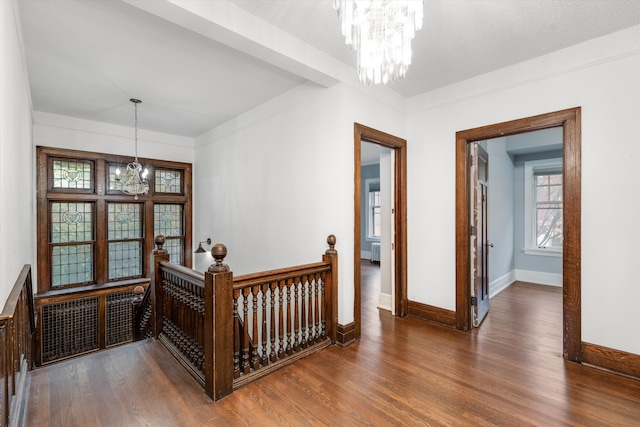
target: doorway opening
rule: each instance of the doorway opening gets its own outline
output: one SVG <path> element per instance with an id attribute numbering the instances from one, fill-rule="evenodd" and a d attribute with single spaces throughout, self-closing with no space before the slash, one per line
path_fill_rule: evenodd
<path id="1" fill-rule="evenodd" d="M 580 240 L 581 198 L 581 111 L 578 107 L 547 114 L 457 132 L 456 137 L 456 328 L 467 331 L 473 327 L 472 314 L 471 270 L 472 265 L 469 235 L 472 231 L 470 202 L 473 189 L 471 184 L 470 169 L 470 152 L 474 142 L 561 126 L 563 135 L 562 156 L 563 217 L 562 268 L 563 318 L 563 357 L 574 362 L 581 362 L 581 308 L 580 304 L 581 264 Z"/>
<path id="2" fill-rule="evenodd" d="M 361 338 L 361 300 L 362 296 L 361 279 L 361 260 L 362 246 L 361 241 L 362 233 L 361 229 L 363 220 L 361 212 L 362 202 L 361 165 L 362 167 L 361 153 L 362 143 L 372 143 L 389 149 L 392 153 L 393 171 L 392 186 L 393 196 L 392 233 L 390 240 L 392 247 L 393 300 L 392 304 L 395 315 L 402 317 L 406 316 L 408 311 L 407 288 L 407 235 L 406 212 L 406 140 L 359 124 L 354 122 L 354 267 L 354 320 L 355 338 Z"/>

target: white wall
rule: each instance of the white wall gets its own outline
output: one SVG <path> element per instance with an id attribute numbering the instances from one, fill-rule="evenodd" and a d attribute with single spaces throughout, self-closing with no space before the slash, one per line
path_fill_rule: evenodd
<path id="1" fill-rule="evenodd" d="M 325 89 L 310 85 L 302 85 L 288 93 L 197 139 L 194 187 L 200 196 L 195 205 L 195 228 L 228 247 L 227 261 L 235 275 L 319 261 L 327 248 L 326 239 L 329 234 L 336 234 L 339 257 L 339 322 L 344 325 L 353 321 L 354 209 L 353 191 L 354 163 L 353 123 L 357 122 L 402 137 L 404 129 L 404 118 L 401 111 L 381 103 L 346 85 Z"/>
<path id="2" fill-rule="evenodd" d="M 0 1 L 0 243 L 0 310 L 1 310 L 24 264 L 35 264 L 34 249 L 35 229 L 33 187 L 34 183 L 33 148 L 31 142 L 31 105 L 26 70 L 24 66 L 21 34 L 17 18 L 17 4 L 13 1 Z"/>
<path id="3" fill-rule="evenodd" d="M 582 341 L 640 354 L 640 336 L 633 325 L 640 325 L 640 313 L 637 302 L 640 298 L 640 281 L 637 270 L 640 235 L 637 220 L 640 216 L 640 192 L 637 188 L 637 164 L 640 156 L 640 26 L 623 31 L 419 96 L 409 100 L 408 143 L 409 299 L 451 310 L 455 308 L 455 132 L 462 130 L 574 107 L 582 108 Z M 433 201 L 438 202 L 438 209 L 433 209 Z"/>
<path id="4" fill-rule="evenodd" d="M 489 242 L 495 245 L 489 249 L 489 273 L 490 293 L 493 297 L 492 289 L 500 286 L 504 283 L 511 284 L 509 280 L 514 270 L 514 196 L 513 163 L 505 150 L 506 146 L 506 138 L 498 138 L 488 141 L 487 150 L 489 157 L 488 204 L 488 234 Z"/>
<path id="5" fill-rule="evenodd" d="M 34 115 L 34 145 L 129 156 L 133 157 L 135 153 L 134 146 L 134 127 L 121 126 L 36 111 Z M 138 129 L 138 157 L 180 162 L 193 163 L 195 142 L 193 138 L 160 133 Z M 144 113 L 139 111 L 139 115 Z"/>

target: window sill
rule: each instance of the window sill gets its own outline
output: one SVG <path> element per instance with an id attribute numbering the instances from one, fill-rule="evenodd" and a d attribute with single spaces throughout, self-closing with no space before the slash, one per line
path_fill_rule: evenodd
<path id="1" fill-rule="evenodd" d="M 380 237 L 373 237 L 367 236 L 366 238 L 365 236 L 365 241 L 376 242 L 380 242 Z"/>
<path id="2" fill-rule="evenodd" d="M 562 250 L 552 249 L 526 248 L 528 249 L 523 249 L 523 251 L 526 255 L 541 256 L 553 257 L 557 257 L 561 258 L 562 256 Z"/>

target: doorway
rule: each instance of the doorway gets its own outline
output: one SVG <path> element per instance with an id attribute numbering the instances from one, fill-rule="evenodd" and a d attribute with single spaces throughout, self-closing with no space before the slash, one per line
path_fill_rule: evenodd
<path id="1" fill-rule="evenodd" d="M 406 209 L 406 140 L 394 136 L 359 124 L 354 122 L 354 284 L 354 320 L 355 338 L 361 338 L 361 300 L 362 296 L 361 279 L 361 227 L 362 223 L 361 212 L 361 197 L 363 189 L 361 183 L 361 150 L 363 142 L 376 144 L 389 149 L 393 152 L 392 158 L 393 166 L 393 233 L 391 237 L 391 243 L 393 247 L 392 267 L 394 283 L 392 304 L 396 315 L 402 317 L 406 316 L 408 311 L 407 288 L 407 242 Z"/>
<path id="2" fill-rule="evenodd" d="M 580 278 L 581 266 L 580 238 L 581 198 L 581 111 L 578 107 L 570 109 L 458 132 L 456 134 L 456 328 L 467 331 L 473 328 L 470 272 L 471 268 L 470 243 L 471 222 L 469 213 L 472 188 L 470 176 L 470 150 L 474 142 L 493 138 L 518 134 L 555 127 L 563 127 L 563 233 L 564 239 L 562 247 L 563 253 L 562 271 L 563 277 L 563 358 L 576 362 L 581 362 L 581 333 Z"/>

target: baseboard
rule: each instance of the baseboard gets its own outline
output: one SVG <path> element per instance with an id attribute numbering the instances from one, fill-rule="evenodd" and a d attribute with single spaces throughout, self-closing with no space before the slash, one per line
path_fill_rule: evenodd
<path id="1" fill-rule="evenodd" d="M 448 310 L 409 300 L 408 303 L 408 314 L 424 320 L 446 326 L 455 328 L 456 324 L 456 315 L 455 311 Z"/>
<path id="2" fill-rule="evenodd" d="M 516 270 L 511 270 L 511 271 L 500 277 L 489 284 L 489 294 L 490 298 L 493 298 L 515 281 L 516 281 Z"/>
<path id="3" fill-rule="evenodd" d="M 582 358 L 582 363 L 635 378 L 640 379 L 640 355 L 627 352 L 589 343 L 582 342 L 581 348 Z"/>
<path id="4" fill-rule="evenodd" d="M 533 283 L 551 286 L 563 287 L 562 274 L 542 272 L 523 270 L 515 269 L 515 279 L 518 281 Z"/>
<path id="5" fill-rule="evenodd" d="M 337 334 L 336 339 L 336 343 L 344 347 L 354 342 L 355 342 L 355 322 L 352 322 L 346 325 L 337 324 L 336 330 Z"/>
<path id="6" fill-rule="evenodd" d="M 381 293 L 380 292 L 379 298 L 378 309 L 383 309 L 388 311 L 392 311 L 392 298 L 391 294 Z"/>

